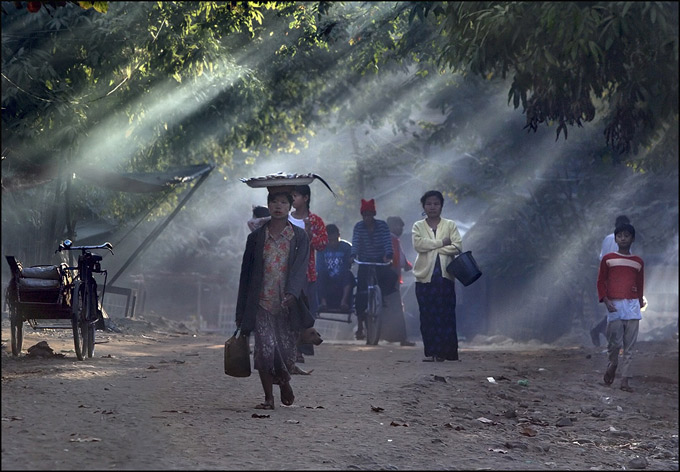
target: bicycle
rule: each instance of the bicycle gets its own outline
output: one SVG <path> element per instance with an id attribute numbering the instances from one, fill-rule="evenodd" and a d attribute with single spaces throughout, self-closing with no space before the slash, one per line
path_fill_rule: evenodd
<path id="1" fill-rule="evenodd" d="M 367 276 L 367 288 L 366 292 L 367 296 L 366 321 L 366 344 L 371 345 L 377 345 L 379 341 L 382 322 L 381 314 L 383 306 L 383 299 L 382 292 L 378 283 L 376 267 L 381 266 L 389 266 L 392 262 L 366 262 L 355 260 L 354 262 L 359 266 L 364 265 L 369 268 Z"/>
<path id="2" fill-rule="evenodd" d="M 102 256 L 91 252 L 91 250 L 107 249 L 113 254 L 113 246 L 109 242 L 96 246 L 73 246 L 69 239 L 60 244 L 56 252 L 67 250 L 78 250 L 82 252 L 78 257 L 77 267 L 68 267 L 76 275 L 73 280 L 71 302 L 71 321 L 74 339 L 75 352 L 78 360 L 82 360 L 86 357 L 90 358 L 94 355 L 95 337 L 95 328 L 104 329 L 102 308 L 108 272 L 101 269 Z M 100 301 L 97 290 L 97 283 L 93 274 L 104 274 L 104 282 Z"/>
<path id="3" fill-rule="evenodd" d="M 12 273 L 12 278 L 7 286 L 5 302 L 10 318 L 12 355 L 18 356 L 22 350 L 24 321 L 28 323 L 34 330 L 47 329 L 73 329 L 76 357 L 81 360 L 94 354 L 95 328 L 104 329 L 102 309 L 104 291 L 100 300 L 97 293 L 97 284 L 93 274 L 105 273 L 104 288 L 105 289 L 107 272 L 101 270 L 102 255 L 94 254 L 90 250 L 108 249 L 113 255 L 112 245 L 108 242 L 97 246 L 73 246 L 71 241 L 67 239 L 60 244 L 55 253 L 67 250 L 80 250 L 77 267 L 70 267 L 65 262 L 55 265 L 38 265 L 25 267 L 10 254 L 6 258 Z"/>

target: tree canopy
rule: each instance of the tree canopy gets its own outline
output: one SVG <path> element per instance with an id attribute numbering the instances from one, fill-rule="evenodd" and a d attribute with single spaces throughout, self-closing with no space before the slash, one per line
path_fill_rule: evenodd
<path id="1" fill-rule="evenodd" d="M 393 109 L 402 93 L 431 84 L 440 75 L 455 72 L 477 75 L 486 81 L 509 80 L 508 102 L 523 109 L 527 128 L 535 131 L 540 124 L 555 125 L 557 137 L 567 138 L 568 127 L 588 124 L 600 113 L 605 123 L 605 142 L 616 155 L 653 149 L 677 125 L 678 29 L 676 2 L 402 2 L 398 3 L 286 2 L 42 2 L 47 5 L 35 14 L 3 4 L 2 99 L 4 156 L 31 166 L 47 163 L 63 151 L 70 155 L 106 120 L 118 115 L 128 121 L 125 140 L 136 149 L 130 161 L 120 165 L 141 169 L 158 167 L 169 160 L 192 161 L 192 155 L 208 155 L 227 167 L 235 154 L 256 156 L 267 149 L 291 151 L 304 144 L 311 127 L 344 120 L 382 122 L 381 110 Z M 444 120 L 418 134 L 423 139 L 452 139 L 460 122 L 453 103 L 443 101 Z M 185 102 L 159 119 L 149 115 L 162 85 L 165 95 L 187 89 L 182 98 L 198 102 L 189 114 Z M 411 75 L 396 94 L 383 86 L 383 96 L 367 102 L 359 89 L 373 93 L 376 89 L 364 86 L 372 80 L 384 80 L 398 72 Z M 411 109 L 406 105 L 394 125 L 403 131 Z"/>

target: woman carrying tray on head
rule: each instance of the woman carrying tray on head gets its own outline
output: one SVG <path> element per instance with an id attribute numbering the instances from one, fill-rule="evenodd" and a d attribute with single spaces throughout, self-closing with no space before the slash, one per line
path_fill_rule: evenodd
<path id="1" fill-rule="evenodd" d="M 444 200 L 442 193 L 435 190 L 429 190 L 420 199 L 426 217 L 414 223 L 412 230 L 413 247 L 417 254 L 412 270 L 416 280 L 416 295 L 420 312 L 420 328 L 424 346 L 425 361 L 458 360 L 458 345 L 455 308 L 456 302 L 454 279 L 445 269 L 455 255 L 459 254 L 462 249 L 462 238 L 454 221 L 441 217 Z"/>
<path id="2" fill-rule="evenodd" d="M 280 180 L 268 188 L 267 201 L 271 219 L 248 235 L 241 268 L 236 311 L 236 324 L 244 335 L 254 332 L 254 369 L 258 370 L 265 396 L 265 401 L 254 408 L 261 409 L 275 409 L 273 385 L 279 385 L 281 403 L 287 406 L 293 404 L 295 398 L 290 382 L 295 366 L 297 336 L 300 331 L 314 325 L 314 320 L 306 306 L 300 300 L 307 282 L 307 269 L 309 261 L 310 242 L 306 232 L 288 221 L 288 217 L 291 207 L 293 186 L 282 186 Z"/>

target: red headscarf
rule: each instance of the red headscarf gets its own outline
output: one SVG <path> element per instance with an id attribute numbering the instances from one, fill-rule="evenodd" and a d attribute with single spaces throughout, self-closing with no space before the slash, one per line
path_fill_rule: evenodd
<path id="1" fill-rule="evenodd" d="M 360 213 L 362 213 L 366 211 L 370 211 L 376 214 L 376 210 L 375 203 L 374 199 L 367 200 L 361 199 L 361 202 Z"/>

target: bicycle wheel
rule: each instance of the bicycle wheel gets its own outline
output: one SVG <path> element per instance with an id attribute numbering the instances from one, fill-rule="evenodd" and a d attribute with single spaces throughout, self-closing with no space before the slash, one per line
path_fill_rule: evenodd
<path id="1" fill-rule="evenodd" d="M 18 314 L 16 309 L 13 309 L 10 315 L 11 335 L 11 348 L 13 356 L 18 356 L 22 350 L 23 336 L 23 320 L 19 314 Z"/>
<path id="2" fill-rule="evenodd" d="M 94 291 L 90 291 L 90 299 L 88 304 L 88 308 L 86 313 L 85 322 L 87 326 L 87 357 L 89 358 L 93 357 L 94 352 L 95 348 L 95 326 L 97 314 L 96 313 L 97 302 L 96 298 L 96 294 Z"/>
<path id="3" fill-rule="evenodd" d="M 381 313 L 382 309 L 382 297 L 380 288 L 376 283 L 376 285 L 369 287 L 368 298 L 368 303 L 366 313 L 366 344 L 371 345 L 377 345 L 379 341 L 382 321 Z"/>
<path id="4" fill-rule="evenodd" d="M 84 360 L 84 356 L 87 354 L 88 338 L 88 331 L 87 324 L 85 320 L 85 313 L 87 309 L 86 286 L 81 287 L 81 281 L 75 281 L 74 284 L 72 300 L 72 328 L 73 332 L 75 353 L 78 360 Z"/>

